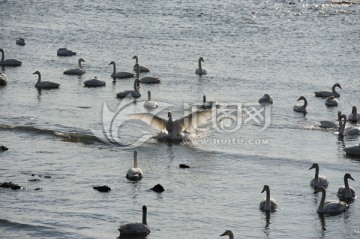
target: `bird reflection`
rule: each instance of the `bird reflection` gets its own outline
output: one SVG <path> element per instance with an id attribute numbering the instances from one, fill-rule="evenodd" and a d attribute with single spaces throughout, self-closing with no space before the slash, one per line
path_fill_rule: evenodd
<path id="1" fill-rule="evenodd" d="M 320 221 L 322 231 L 326 231 L 326 227 L 324 226 L 326 226 L 325 217 L 324 213 L 318 213 L 318 214 Z"/>
<path id="2" fill-rule="evenodd" d="M 266 211 L 264 212 L 265 216 L 265 220 L 266 224 L 265 223 L 264 231 L 267 236 L 269 236 L 270 232 L 270 223 L 271 225 L 270 218 L 271 213 L 270 211 Z"/>

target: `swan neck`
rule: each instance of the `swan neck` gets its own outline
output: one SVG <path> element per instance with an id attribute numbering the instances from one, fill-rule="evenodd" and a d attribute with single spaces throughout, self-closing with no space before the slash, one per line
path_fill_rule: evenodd
<path id="1" fill-rule="evenodd" d="M 148 101 L 151 101 L 151 93 L 152 92 L 148 91 Z"/>
<path id="2" fill-rule="evenodd" d="M 40 83 L 41 81 L 41 74 L 40 73 L 36 73 L 38 74 L 38 79 L 37 83 Z"/>
<path id="3" fill-rule="evenodd" d="M 134 151 L 134 168 L 137 168 L 137 151 Z"/>
<path id="4" fill-rule="evenodd" d="M 199 64 L 198 62 L 199 66 L 199 70 L 201 70 L 202 69 L 201 64 L 201 59 L 199 59 Z"/>
<path id="5" fill-rule="evenodd" d="M 2 56 L 1 57 L 1 62 L 5 61 L 4 60 L 4 51 L 2 50 L 0 51 Z"/>
<path id="6" fill-rule="evenodd" d="M 145 225 L 147 225 L 147 209 L 145 208 L 143 208 L 142 223 Z"/>
<path id="7" fill-rule="evenodd" d="M 265 208 L 268 210 L 270 210 L 270 190 L 266 190 L 266 197 Z"/>
<path id="8" fill-rule="evenodd" d="M 340 126 L 339 131 L 339 136 L 343 136 L 346 124 L 346 117 L 341 117 L 339 123 Z M 344 119 L 344 122 L 341 121 Z"/>
<path id="9" fill-rule="evenodd" d="M 79 68 L 82 68 L 81 61 L 80 59 L 78 62 Z"/>
<path id="10" fill-rule="evenodd" d="M 303 104 L 304 108 L 306 108 L 308 103 L 305 97 L 304 100 L 304 106 Z"/>
<path id="11" fill-rule="evenodd" d="M 139 92 L 139 90 L 138 79 L 135 79 L 134 84 L 134 91 Z"/>
<path id="12" fill-rule="evenodd" d="M 348 189 L 349 191 L 349 187 L 348 178 L 346 177 L 344 177 L 344 183 L 346 192 Z"/>
<path id="13" fill-rule="evenodd" d="M 319 172 L 319 167 L 316 167 L 315 170 L 315 176 L 316 182 L 318 180 Z"/>
<path id="14" fill-rule="evenodd" d="M 323 212 L 324 210 L 324 206 L 325 202 L 326 192 L 325 190 L 321 190 L 322 194 L 321 200 L 318 208 L 317 212 Z"/>
<path id="15" fill-rule="evenodd" d="M 116 74 L 116 67 L 115 63 L 111 64 L 113 65 L 113 74 Z"/>

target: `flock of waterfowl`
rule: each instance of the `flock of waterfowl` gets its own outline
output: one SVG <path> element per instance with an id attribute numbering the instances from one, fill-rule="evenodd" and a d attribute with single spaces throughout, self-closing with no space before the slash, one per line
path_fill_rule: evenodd
<path id="1" fill-rule="evenodd" d="M 140 113 L 132 115 L 133 118 L 141 120 L 148 123 L 162 132 L 166 131 L 168 139 L 182 139 L 186 130 L 198 126 L 192 124 L 192 117 L 197 117 L 197 122 L 201 122 L 208 118 L 212 108 L 219 106 L 216 101 L 207 101 L 204 94 L 203 102 L 199 107 L 199 111 L 193 113 L 183 118 L 173 120 L 171 112 L 168 112 L 168 119 L 164 119 L 149 113 Z M 317 211 L 318 213 L 335 214 L 343 212 L 349 207 L 349 203 L 356 198 L 354 187 L 349 186 L 348 179 L 354 180 L 348 172 L 344 176 L 344 186 L 340 187 L 337 194 L 339 200 L 326 201 L 326 188 L 329 183 L 326 177 L 319 175 L 319 166 L 315 162 L 308 170 L 315 169 L 315 176 L 310 182 L 310 186 L 314 188 L 316 193 L 321 192 L 322 196 Z M 128 90 L 115 94 L 119 98 L 132 97 L 136 99 L 140 97 L 140 83 L 160 83 L 160 79 L 156 77 L 146 77 L 140 78 L 140 73 L 146 72 L 150 71 L 148 67 L 140 65 L 137 56 L 133 56 L 136 61 L 134 68 L 135 74 L 131 72 L 116 72 L 116 64 L 113 60 L 108 64 L 113 66 L 112 78 L 117 78 L 122 79 L 135 77 L 133 90 Z M 346 128 L 346 121 L 356 122 L 360 120 L 360 115 L 357 111 L 356 105 L 352 107 L 352 112 L 348 117 L 340 112 L 338 112 L 338 124 L 331 121 L 321 121 L 320 126 L 324 128 L 333 128 L 338 130 L 340 137 L 347 135 L 360 135 L 360 130 L 355 127 L 350 127 Z M 119 226 L 120 235 L 147 235 L 151 232 L 147 222 L 147 206 L 142 206 L 142 222 L 125 224 Z M 328 106 L 337 106 L 340 95 L 336 90 L 337 87 L 341 89 L 341 85 L 337 83 L 332 86 L 332 91 L 322 91 L 314 92 L 316 97 L 321 97 L 326 98 L 325 103 Z M 266 197 L 259 203 L 259 210 L 266 212 L 273 212 L 277 210 L 278 205 L 275 199 L 270 197 L 270 186 L 265 184 L 261 193 L 266 192 Z M 143 177 L 143 171 L 138 167 L 137 156 L 137 150 L 135 150 L 133 166 L 127 172 L 125 177 L 129 180 L 141 180 Z M 32 73 L 38 75 L 38 79 L 34 87 L 40 89 L 52 89 L 59 88 L 60 84 L 53 82 L 41 80 L 41 74 L 38 70 Z M 0 49 L 1 55 L 0 66 L 21 66 L 22 62 L 16 59 L 5 59 L 4 49 Z M 66 70 L 62 73 L 72 75 L 81 75 L 87 72 L 82 68 L 82 62 L 86 62 L 83 58 L 78 58 L 78 68 Z M 97 87 L 106 86 L 105 82 L 95 77 L 91 79 L 84 81 L 84 86 L 91 87 Z M 304 100 L 304 105 L 294 105 L 293 110 L 297 112 L 306 113 L 306 108 L 308 103 L 306 97 L 302 96 L 297 101 Z M 194 73 L 200 76 L 207 74 L 207 70 L 200 64 L 205 61 L 200 57 L 198 61 L 198 67 Z M 63 48 L 59 48 L 57 52 L 57 56 L 75 56 L 76 52 Z M 267 93 L 258 100 L 259 104 L 273 104 L 273 97 Z M 148 101 L 144 103 L 144 108 L 153 109 L 157 107 L 157 103 L 151 100 L 151 92 L 148 90 Z M 345 148 L 344 151 L 349 154 L 360 155 L 360 146 Z M 4 73 L 0 73 L 0 85 L 6 85 L 8 79 Z M 227 230 L 219 236 L 229 236 L 230 239 L 234 239 L 234 235 L 231 230 Z M 25 45 L 25 40 L 21 38 L 15 42 L 19 45 Z M 107 192 L 111 189 L 103 186 L 97 190 Z M 8 150 L 5 146 L 1 146 L 2 151 Z"/>

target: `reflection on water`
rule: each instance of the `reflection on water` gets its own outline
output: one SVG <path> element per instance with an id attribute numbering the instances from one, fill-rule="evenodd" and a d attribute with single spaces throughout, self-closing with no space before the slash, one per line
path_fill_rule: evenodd
<path id="1" fill-rule="evenodd" d="M 326 231 L 326 226 L 325 228 L 326 224 L 325 219 L 325 214 L 323 213 L 318 213 L 318 214 L 320 221 L 321 228 L 323 232 Z"/>
<path id="2" fill-rule="evenodd" d="M 270 211 L 266 211 L 265 213 L 264 211 L 265 217 L 265 222 L 264 233 L 268 236 L 270 236 L 270 223 L 271 225 L 270 218 L 271 213 Z"/>

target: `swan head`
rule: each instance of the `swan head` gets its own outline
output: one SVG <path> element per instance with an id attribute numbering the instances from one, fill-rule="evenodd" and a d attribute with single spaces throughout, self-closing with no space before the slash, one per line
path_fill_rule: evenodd
<path id="1" fill-rule="evenodd" d="M 81 58 L 77 61 L 82 62 L 87 62 L 82 58 Z"/>
<path id="2" fill-rule="evenodd" d="M 199 58 L 199 62 L 202 61 L 200 62 L 204 62 L 203 57 L 201 57 Z"/>
<path id="3" fill-rule="evenodd" d="M 334 88 L 339 87 L 341 89 L 342 89 L 341 85 L 338 83 L 336 83 L 333 85 L 333 89 L 336 89 Z"/>
<path id="4" fill-rule="evenodd" d="M 171 111 L 168 112 L 168 117 L 171 118 L 172 116 Z"/>
<path id="5" fill-rule="evenodd" d="M 203 101 L 205 104 L 206 100 L 206 95 L 203 95 Z"/>
<path id="6" fill-rule="evenodd" d="M 314 169 L 312 168 L 318 169 L 319 167 L 317 163 L 313 163 L 313 164 L 309 169 L 309 170 Z"/>
<path id="7" fill-rule="evenodd" d="M 116 62 L 112 61 L 107 65 L 111 65 L 111 64 L 115 65 L 115 63 Z"/>
<path id="8" fill-rule="evenodd" d="M 270 189 L 268 185 L 264 185 L 263 190 L 260 192 L 262 193 L 266 191 L 269 191 Z"/>
<path id="9" fill-rule="evenodd" d="M 303 96 L 299 97 L 299 99 L 297 101 L 303 100 L 306 101 L 306 98 Z"/>
<path id="10" fill-rule="evenodd" d="M 356 114 L 357 112 L 357 107 L 356 106 L 352 106 L 352 114 Z"/>
<path id="11" fill-rule="evenodd" d="M 344 179 L 350 179 L 354 181 L 355 181 L 349 173 L 347 173 L 344 175 Z"/>
<path id="12" fill-rule="evenodd" d="M 137 61 L 138 57 L 135 55 L 135 57 L 134 55 L 132 59 L 136 59 Z"/>
<path id="13" fill-rule="evenodd" d="M 345 114 L 340 114 L 340 117 L 338 118 L 338 120 L 344 119 L 346 122 L 347 116 Z M 340 112 L 341 113 L 341 112 Z M 339 116 L 339 115 L 338 116 Z"/>
<path id="14" fill-rule="evenodd" d="M 318 187 L 317 187 L 314 192 L 314 194 L 315 194 L 319 192 L 325 193 L 326 191 L 324 187 L 322 186 Z"/>
<path id="15" fill-rule="evenodd" d="M 221 236 L 226 236 L 226 235 L 230 237 L 233 237 L 233 232 L 230 230 L 226 230 L 225 232 L 220 235 Z"/>
<path id="16" fill-rule="evenodd" d="M 32 74 L 35 74 L 40 75 L 40 72 L 38 71 L 36 71 Z"/>
<path id="17" fill-rule="evenodd" d="M 4 51 L 1 47 L 0 50 L 0 52 L 4 53 Z"/>

